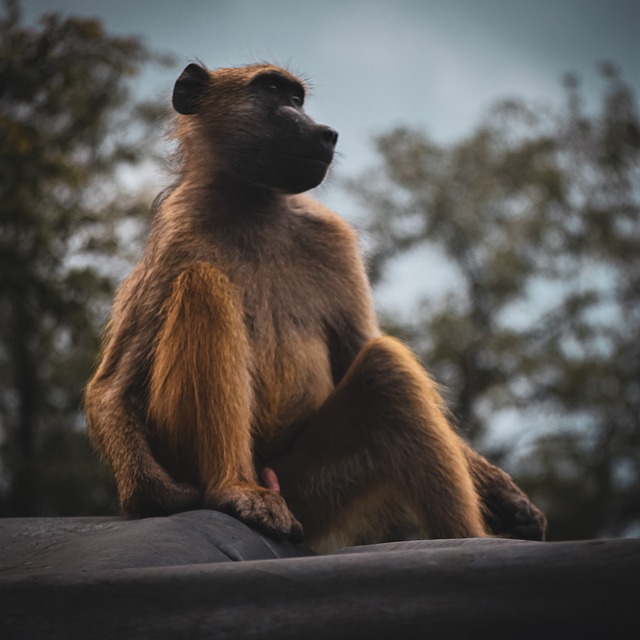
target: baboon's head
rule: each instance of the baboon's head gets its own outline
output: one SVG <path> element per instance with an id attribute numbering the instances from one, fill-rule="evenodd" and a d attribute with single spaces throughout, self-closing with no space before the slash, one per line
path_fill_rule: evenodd
<path id="1" fill-rule="evenodd" d="M 332 161 L 338 133 L 330 127 L 317 123 L 304 112 L 305 88 L 303 82 L 286 70 L 268 64 L 258 64 L 236 68 L 223 68 L 210 72 L 198 64 L 189 64 L 174 84 L 173 105 L 177 112 L 190 121 L 190 130 L 205 137 L 215 155 L 217 168 L 235 179 L 252 185 L 289 193 L 298 193 L 314 188 L 322 182 Z"/>

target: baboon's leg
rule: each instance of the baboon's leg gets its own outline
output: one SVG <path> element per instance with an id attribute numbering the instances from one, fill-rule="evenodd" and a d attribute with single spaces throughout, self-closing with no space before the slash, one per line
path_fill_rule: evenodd
<path id="1" fill-rule="evenodd" d="M 280 494 L 259 486 L 254 464 L 251 428 L 253 406 L 249 349 L 239 296 L 227 278 L 207 263 L 200 262 L 183 271 L 173 284 L 171 295 L 164 308 L 165 320 L 156 342 L 150 384 L 149 413 L 167 452 L 163 457 L 176 463 L 197 465 L 197 480 L 203 491 L 203 506 L 224 510 L 271 535 L 300 537 L 300 526 L 292 516 Z"/>
<path id="2" fill-rule="evenodd" d="M 288 504 L 303 524 L 308 541 L 313 545 L 332 536 L 342 543 L 356 542 L 377 524 L 383 531 L 389 525 L 378 520 L 390 511 L 396 516 L 400 505 L 415 518 L 422 534 L 432 538 L 473 537 L 486 535 L 479 500 L 470 474 L 463 444 L 446 419 L 441 398 L 434 383 L 407 348 L 393 338 L 383 337 L 372 341 L 365 346 L 335 391 L 319 411 L 304 423 L 290 450 L 283 456 L 268 463 L 275 471 Z"/>

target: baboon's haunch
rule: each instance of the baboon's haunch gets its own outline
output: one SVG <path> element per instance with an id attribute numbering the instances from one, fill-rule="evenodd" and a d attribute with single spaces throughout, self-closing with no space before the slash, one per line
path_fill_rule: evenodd
<path id="1" fill-rule="evenodd" d="M 172 101 L 177 114 L 175 132 L 181 164 L 177 183 L 158 205 L 143 258 L 117 292 L 102 361 L 86 390 L 86 409 L 92 438 L 114 470 L 123 512 L 144 517 L 201 507 L 224 510 L 265 533 L 300 540 L 303 525 L 307 541 L 317 550 L 402 537 L 411 529 L 429 537 L 482 536 L 493 533 L 541 539 L 546 521 L 506 474 L 469 449 L 450 426 L 437 388 L 403 343 L 380 334 L 356 237 L 347 222 L 303 193 L 322 182 L 332 159 L 338 133 L 313 121 L 303 110 L 305 91 L 302 81 L 283 69 L 264 64 L 210 71 L 191 63 L 177 80 Z"/>

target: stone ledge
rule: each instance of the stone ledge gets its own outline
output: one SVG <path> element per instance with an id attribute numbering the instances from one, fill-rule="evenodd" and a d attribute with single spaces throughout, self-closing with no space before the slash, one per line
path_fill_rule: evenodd
<path id="1" fill-rule="evenodd" d="M 349 548 L 328 556 L 316 556 L 304 546 L 271 541 L 224 514 L 200 510 L 160 519 L 130 520 L 119 518 L 45 518 L 0 520 L 0 635 L 4 638 L 90 638 L 294 638 L 299 640 L 377 638 L 614 638 L 637 637 L 640 600 L 640 540 L 609 540 L 544 543 L 491 539 L 417 541 Z"/>

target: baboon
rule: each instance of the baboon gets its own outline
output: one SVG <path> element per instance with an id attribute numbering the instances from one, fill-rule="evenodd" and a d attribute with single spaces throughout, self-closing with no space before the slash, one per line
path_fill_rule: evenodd
<path id="1" fill-rule="evenodd" d="M 179 167 L 177 182 L 157 204 L 143 258 L 117 292 L 100 363 L 86 390 L 85 404 L 90 435 L 114 471 L 123 512 L 132 516 L 162 515 L 197 508 L 218 509 L 269 535 L 298 541 L 303 535 L 315 550 L 326 551 L 345 545 L 399 539 L 411 532 L 428 537 L 467 537 L 499 534 L 541 540 L 546 519 L 506 474 L 469 448 L 451 427 L 438 388 L 405 345 L 380 332 L 356 235 L 343 219 L 304 193 L 320 184 L 330 166 L 338 136 L 333 128 L 315 123 L 304 111 L 305 83 L 286 70 L 266 63 L 211 71 L 191 63 L 179 77 L 172 92 Z"/>

